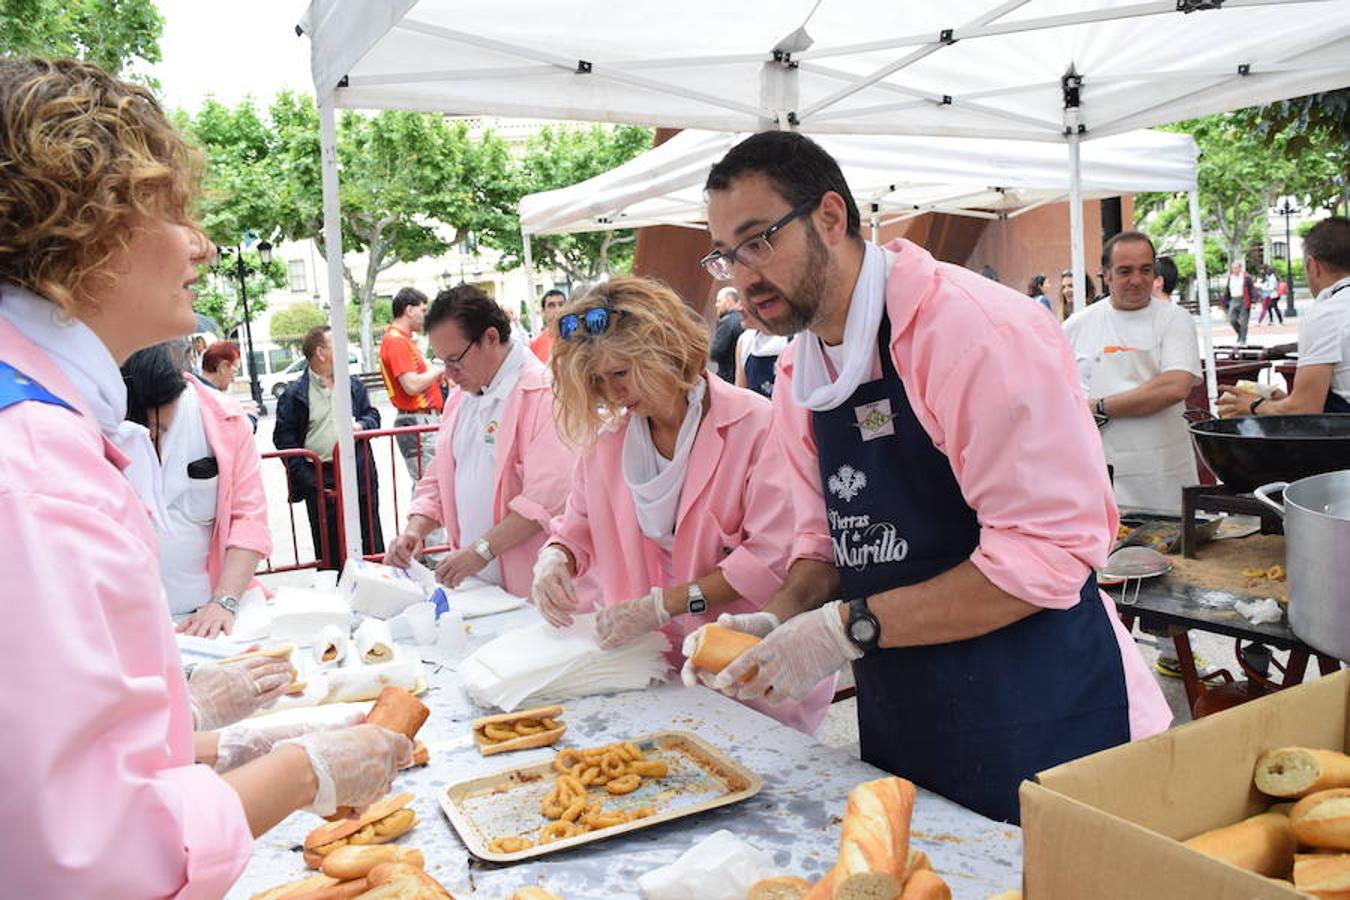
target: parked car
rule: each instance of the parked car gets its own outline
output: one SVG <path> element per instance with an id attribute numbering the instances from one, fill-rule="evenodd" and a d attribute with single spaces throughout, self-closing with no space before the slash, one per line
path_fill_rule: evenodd
<path id="1" fill-rule="evenodd" d="M 279 372 L 259 376 L 259 384 L 265 395 L 269 395 L 275 399 L 279 399 L 289 385 L 302 375 L 307 365 L 307 361 L 300 356 Z M 349 351 L 348 366 L 351 374 L 359 374 L 363 369 L 358 351 Z"/>

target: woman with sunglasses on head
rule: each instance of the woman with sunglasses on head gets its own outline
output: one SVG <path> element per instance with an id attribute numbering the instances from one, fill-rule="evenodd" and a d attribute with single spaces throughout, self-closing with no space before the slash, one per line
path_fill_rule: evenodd
<path id="1" fill-rule="evenodd" d="M 792 500 L 774 476 L 775 458 L 768 435 L 772 409 L 766 399 L 707 374 L 708 330 L 668 287 L 648 279 L 619 278 L 602 285 L 562 309 L 551 363 L 559 429 L 566 440 L 582 449 L 563 516 L 556 520 L 535 569 L 532 600 L 555 627 L 567 627 L 577 612 L 599 609 L 595 625 L 603 647 L 618 646 L 652 630 L 662 629 L 673 641 L 672 659 L 678 664 L 685 636 L 722 614 L 746 614 L 761 608 L 783 581 L 792 542 Z M 831 676 L 800 703 L 750 705 L 810 734 L 817 728 L 834 690 Z"/>
<path id="2" fill-rule="evenodd" d="M 223 775 L 193 761 L 226 752 L 210 734 L 194 749 L 194 724 L 208 728 L 241 716 L 277 688 L 276 676 L 248 677 L 248 670 L 217 667 L 211 690 L 189 687 L 164 607 L 154 523 L 142 498 L 154 496 L 146 478 L 156 453 L 145 428 L 123 420 L 127 395 L 118 366 L 137 350 L 194 329 L 192 284 L 213 250 L 187 214 L 199 184 L 200 158 L 173 128 L 150 93 L 81 62 L 0 58 L 0 379 L 0 569 L 7 580 L 3 602 L 9 639 L 0 663 L 0 715 L 10 739 L 0 760 L 0 863 L 6 895 L 30 897 L 222 897 L 247 863 L 253 839 L 300 807 L 328 815 L 341 805 L 366 806 L 386 793 L 397 765 L 412 756 L 409 739 L 370 724 L 336 729 L 235 753 Z"/>
<path id="3" fill-rule="evenodd" d="M 561 511 L 575 454 L 560 442 L 553 421 L 553 397 L 546 370 L 524 341 L 512 339 L 512 326 L 506 312 L 479 288 L 464 284 L 439 293 L 422 323 L 434 353 L 444 362 L 447 375 L 456 386 L 446 400 L 433 461 L 416 486 L 405 531 L 391 543 L 385 562 L 405 567 L 435 528 L 444 527 L 452 550 L 436 566 L 437 581 L 452 588 L 474 575 L 522 596 L 529 594 L 532 565 L 545 539 L 549 520 Z"/>

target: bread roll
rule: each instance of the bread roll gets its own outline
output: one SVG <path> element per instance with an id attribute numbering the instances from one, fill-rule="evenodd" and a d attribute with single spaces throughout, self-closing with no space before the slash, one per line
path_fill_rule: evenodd
<path id="1" fill-rule="evenodd" d="M 1316 848 L 1340 850 L 1350 850 L 1350 788 L 1339 788 L 1315 792 L 1305 797 L 1294 806 L 1290 816 L 1293 832 L 1300 842 Z"/>
<path id="2" fill-rule="evenodd" d="M 429 751 L 425 744 L 420 741 L 414 741 L 411 767 L 424 766 L 429 763 Z"/>
<path id="3" fill-rule="evenodd" d="M 742 653 L 759 643 L 761 639 L 756 636 L 714 624 L 710 624 L 700 629 L 698 642 L 690 659 L 695 667 L 711 673 L 720 672 Z"/>
<path id="4" fill-rule="evenodd" d="M 359 660 L 366 664 L 379 664 L 391 662 L 395 659 L 394 641 L 387 623 L 379 619 L 365 618 L 357 628 L 353 637 Z"/>
<path id="5" fill-rule="evenodd" d="M 369 886 L 365 877 L 343 881 L 337 884 L 301 894 L 287 895 L 281 900 L 351 900 L 362 895 L 367 892 Z"/>
<path id="6" fill-rule="evenodd" d="M 563 713 L 562 706 L 549 706 L 483 717 L 473 721 L 471 725 L 478 750 L 482 756 L 546 746 L 556 743 L 566 732 L 567 724 L 557 720 Z M 533 723 L 542 730 L 508 739 L 489 738 L 486 733 L 487 726 L 513 726 L 519 723 Z M 556 727 L 544 728 L 542 724 L 544 720 L 552 720 Z"/>
<path id="7" fill-rule="evenodd" d="M 416 814 L 406 806 L 414 798 L 410 792 L 384 798 L 368 807 L 359 818 L 345 819 L 320 826 L 312 831 L 305 840 L 303 856 L 306 864 L 312 868 L 319 868 L 325 856 L 342 846 L 380 844 L 389 842 L 410 831 L 417 823 Z"/>
<path id="8" fill-rule="evenodd" d="M 843 819 L 839 856 L 833 871 L 833 900 L 871 900 L 876 897 L 894 898 L 900 894 L 909 860 L 909 830 L 916 790 L 911 783 L 896 776 L 859 784 L 849 794 Z"/>
<path id="9" fill-rule="evenodd" d="M 562 900 L 555 895 L 541 888 L 534 886 L 528 886 L 516 890 L 511 896 L 509 900 Z"/>
<path id="10" fill-rule="evenodd" d="M 335 885 L 339 880 L 320 873 L 279 885 L 253 895 L 249 900 L 290 900 L 297 895 L 303 894 L 320 888 Z"/>
<path id="11" fill-rule="evenodd" d="M 1350 900 L 1350 854 L 1300 854 L 1295 857 L 1294 872 L 1294 884 L 1298 890 L 1324 900 Z"/>
<path id="12" fill-rule="evenodd" d="M 1317 791 L 1341 787 L 1350 787 L 1350 757 L 1338 751 L 1312 748 L 1288 747 L 1268 751 L 1259 758 L 1255 767 L 1254 782 L 1259 791 L 1271 796 L 1286 798 L 1300 798 Z"/>
<path id="13" fill-rule="evenodd" d="M 910 849 L 908 855 L 907 863 L 904 878 L 906 882 L 917 872 L 923 870 L 931 870 L 931 866 L 928 856 L 922 851 L 918 851 Z"/>
<path id="14" fill-rule="evenodd" d="M 1279 812 L 1267 812 L 1249 818 L 1238 823 L 1202 833 L 1184 842 L 1190 848 L 1233 865 L 1271 877 L 1286 877 L 1292 867 L 1296 844 L 1289 817 Z"/>
<path id="15" fill-rule="evenodd" d="M 905 884 L 899 900 L 951 900 L 952 895 L 949 887 L 944 880 L 930 869 L 921 869 L 916 871 Z"/>
<path id="16" fill-rule="evenodd" d="M 811 884 L 803 879 L 793 876 L 777 876 L 758 881 L 750 887 L 747 896 L 747 900 L 802 900 L 812 888 Z"/>
<path id="17" fill-rule="evenodd" d="M 366 723 L 380 726 L 404 735 L 410 739 L 414 738 L 431 713 L 430 709 L 409 692 L 399 687 L 387 686 L 382 689 L 376 702 L 366 717 Z"/>
<path id="18" fill-rule="evenodd" d="M 321 865 L 321 871 L 325 874 L 341 880 L 364 878 L 375 866 L 387 863 L 402 863 L 423 868 L 425 863 L 423 853 L 417 849 L 385 844 L 381 845 L 350 845 L 337 848 L 325 856 Z"/>
<path id="19" fill-rule="evenodd" d="M 418 867 L 397 863 L 386 863 L 374 867 L 366 877 L 373 889 L 410 881 L 419 886 L 418 892 L 406 894 L 409 898 L 444 898 L 444 900 L 454 900 L 451 894 L 437 881 Z M 403 894 L 393 893 L 389 897 L 403 897 Z"/>

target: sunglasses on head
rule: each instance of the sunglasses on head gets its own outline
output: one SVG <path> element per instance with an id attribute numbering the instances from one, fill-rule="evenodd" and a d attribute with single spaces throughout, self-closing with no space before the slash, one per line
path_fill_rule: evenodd
<path id="1" fill-rule="evenodd" d="M 578 313 L 571 313 L 561 316 L 557 322 L 560 337 L 565 341 L 586 336 L 594 337 L 603 334 L 614 320 L 624 312 L 614 307 L 594 307 Z"/>

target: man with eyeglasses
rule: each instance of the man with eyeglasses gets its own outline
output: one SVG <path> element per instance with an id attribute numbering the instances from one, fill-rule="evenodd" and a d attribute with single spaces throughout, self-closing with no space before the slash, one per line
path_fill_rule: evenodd
<path id="1" fill-rule="evenodd" d="M 706 184 L 712 251 L 703 261 L 710 274 L 739 288 L 754 326 L 779 334 L 802 332 L 780 358 L 773 429 L 786 462 L 784 476 L 821 501 L 798 510 L 793 562 L 784 586 L 763 612 L 724 618 L 724 624 L 764 637 L 713 680 L 713 686 L 741 697 L 794 698 L 851 660 L 856 679 L 862 758 L 992 818 L 1018 822 L 1017 784 L 1043 768 L 1164 729 L 1171 718 L 1163 696 L 1093 578 L 1114 540 L 1117 518 L 1095 428 L 1077 386 L 1072 355 L 1057 323 L 1009 289 L 933 257 L 905 239 L 880 247 L 863 242 L 857 208 L 836 162 L 804 135 L 776 131 L 749 137 L 712 168 Z"/>
<path id="2" fill-rule="evenodd" d="M 552 411 L 553 398 L 545 367 L 522 341 L 512 340 L 510 321 L 505 311 L 478 287 L 463 284 L 438 294 L 423 323 L 432 348 L 456 387 L 447 398 L 432 463 L 417 484 L 404 531 L 391 544 L 384 562 L 401 567 L 422 550 L 428 534 L 443 526 L 451 549 L 436 566 L 436 580 L 449 588 L 472 576 L 500 585 L 512 594 L 529 595 L 534 562 L 546 539 L 549 521 L 561 512 L 576 455 L 558 439 Z"/>

